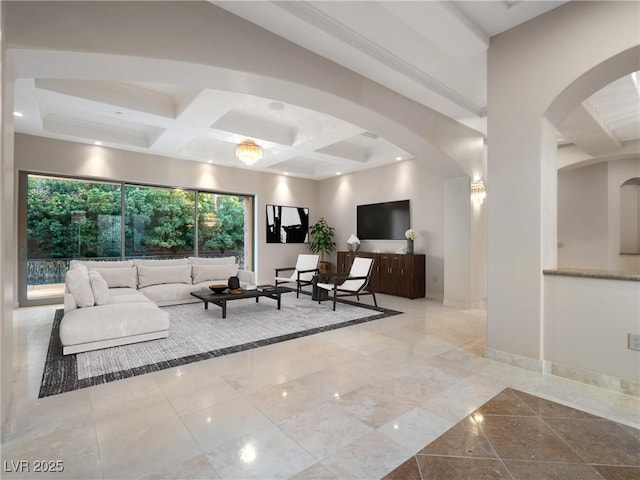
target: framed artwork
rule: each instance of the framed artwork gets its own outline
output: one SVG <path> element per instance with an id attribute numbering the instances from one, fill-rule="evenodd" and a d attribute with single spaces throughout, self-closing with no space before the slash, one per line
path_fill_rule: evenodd
<path id="1" fill-rule="evenodd" d="M 272 205 L 266 205 L 266 220 L 267 230 L 266 235 L 267 239 L 267 243 L 307 243 L 309 240 L 309 209 L 299 207 Z"/>

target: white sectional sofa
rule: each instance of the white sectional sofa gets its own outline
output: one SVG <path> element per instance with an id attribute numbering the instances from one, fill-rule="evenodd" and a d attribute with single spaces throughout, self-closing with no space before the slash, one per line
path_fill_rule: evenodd
<path id="1" fill-rule="evenodd" d="M 67 275 L 64 302 L 65 312 L 60 325 L 60 336 L 64 355 L 166 337 L 169 333 L 169 314 L 158 307 L 199 301 L 189 293 L 205 289 L 212 284 L 227 283 L 230 276 L 238 276 L 243 287 L 256 282 L 254 272 L 242 270 L 235 264 L 235 257 L 211 258 L 190 257 L 176 260 L 80 261 L 72 260 Z"/>

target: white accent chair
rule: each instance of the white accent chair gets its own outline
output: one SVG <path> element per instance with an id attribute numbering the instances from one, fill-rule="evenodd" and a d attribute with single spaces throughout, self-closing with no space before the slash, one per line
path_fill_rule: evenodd
<path id="1" fill-rule="evenodd" d="M 337 297 L 356 296 L 359 302 L 361 295 L 372 295 L 375 307 L 377 307 L 377 302 L 373 289 L 365 290 L 369 285 L 371 279 L 373 268 L 373 258 L 355 257 L 348 275 L 336 275 L 333 284 L 323 283 L 317 283 L 317 287 L 321 288 L 333 293 L 333 310 L 335 311 Z M 318 303 L 322 302 L 319 299 Z"/>
<path id="2" fill-rule="evenodd" d="M 305 254 L 299 254 L 295 267 L 291 267 L 275 268 L 275 284 L 276 288 L 280 285 L 286 283 L 296 283 L 297 287 L 296 289 L 297 297 L 298 298 L 302 286 L 311 285 L 313 280 L 314 275 L 318 275 L 319 271 L 318 267 L 319 255 Z M 290 271 L 293 270 L 293 274 L 289 277 L 285 277 L 278 275 L 283 271 Z"/>

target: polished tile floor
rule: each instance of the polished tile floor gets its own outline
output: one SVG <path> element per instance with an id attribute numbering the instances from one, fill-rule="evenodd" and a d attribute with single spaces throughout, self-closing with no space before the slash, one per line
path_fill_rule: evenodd
<path id="1" fill-rule="evenodd" d="M 17 372 L 15 403 L 9 437 L 2 443 L 2 478 L 152 479 L 197 478 L 207 479 L 381 479 L 453 427 L 506 388 L 515 395 L 532 394 L 628 426 L 640 426 L 640 399 L 482 358 L 485 341 L 486 316 L 483 310 L 458 310 L 425 299 L 411 300 L 379 295 L 379 304 L 405 314 L 137 377 L 37 400 L 37 396 L 55 307 L 21 308 L 15 315 L 14 353 Z M 61 473 L 33 473 L 34 461 L 59 461 L 65 470 Z M 495 416 L 496 432 L 519 432 L 522 426 L 508 417 Z M 521 421 L 538 421 L 542 416 L 536 414 Z M 30 474 L 16 472 L 21 466 L 32 469 Z M 553 428 L 563 429 L 561 418 Z"/>
<path id="2" fill-rule="evenodd" d="M 540 479 L 619 480 L 640 478 L 640 430 L 513 389 L 507 388 L 458 423 L 388 475 L 385 480 L 463 479 L 480 478 L 486 480 L 519 479 Z"/>

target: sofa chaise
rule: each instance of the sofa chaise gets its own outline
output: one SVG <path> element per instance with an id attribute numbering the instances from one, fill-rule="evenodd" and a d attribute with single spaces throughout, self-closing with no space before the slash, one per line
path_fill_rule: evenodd
<path id="1" fill-rule="evenodd" d="M 86 261 L 72 260 L 65 280 L 64 313 L 60 326 L 60 336 L 64 355 L 167 337 L 169 333 L 169 314 L 158 307 L 199 301 L 190 292 L 206 289 L 211 284 L 227 283 L 230 276 L 238 276 L 242 287 L 255 283 L 255 276 L 253 272 L 242 270 L 235 264 L 235 257 L 211 258 L 190 257 L 185 259 L 167 260 Z"/>

